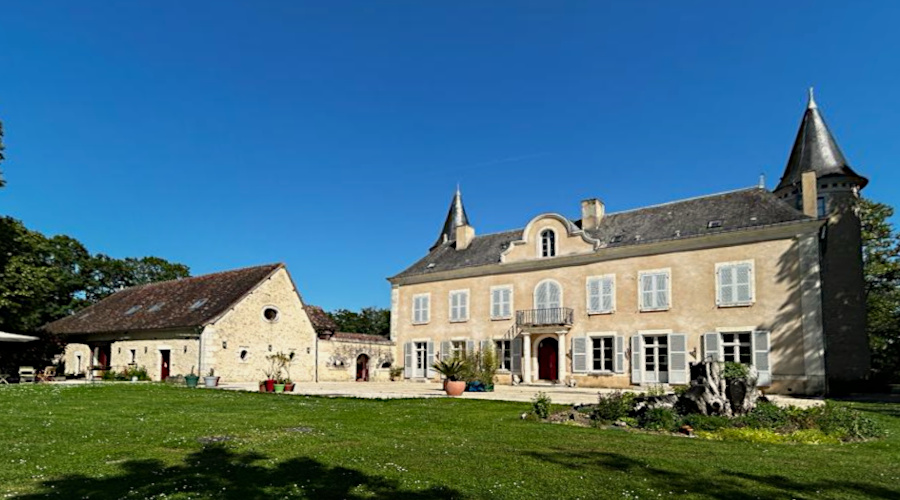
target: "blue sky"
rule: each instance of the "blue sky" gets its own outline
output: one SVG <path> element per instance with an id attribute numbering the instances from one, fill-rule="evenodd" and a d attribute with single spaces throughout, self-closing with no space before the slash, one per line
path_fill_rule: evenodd
<path id="1" fill-rule="evenodd" d="M 0 116 L 6 129 L 8 187 L 0 191 L 0 210 L 45 233 L 74 235 L 94 251 L 119 257 L 153 255 L 188 264 L 196 274 L 273 261 L 286 262 L 306 300 L 330 309 L 389 305 L 389 277 L 421 257 L 436 238 L 457 182 L 461 184 L 468 215 L 479 234 L 521 227 L 535 214 L 552 210 L 577 219 L 581 198 L 600 197 L 610 212 L 753 185 L 764 172 L 771 188 L 780 177 L 805 105 L 807 86 L 814 85 L 819 106 L 853 167 L 872 180 L 865 195 L 897 206 L 900 97 L 899 2 L 778 2 L 726 5 L 721 2 L 263 2 L 37 1 L 5 3 L 0 20 Z"/>

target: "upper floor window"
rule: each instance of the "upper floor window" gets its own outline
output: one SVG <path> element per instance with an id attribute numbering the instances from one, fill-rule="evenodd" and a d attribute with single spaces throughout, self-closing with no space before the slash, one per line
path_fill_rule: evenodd
<path id="1" fill-rule="evenodd" d="M 491 319 L 508 319 L 512 317 L 512 286 L 499 286 L 491 288 Z"/>
<path id="2" fill-rule="evenodd" d="M 645 271 L 639 273 L 640 291 L 640 311 L 668 310 L 670 306 L 670 276 L 668 270 L 661 270 L 657 271 Z"/>
<path id="3" fill-rule="evenodd" d="M 717 305 L 722 306 L 733 306 L 748 305 L 753 302 L 753 266 L 752 262 L 740 262 L 736 263 L 717 264 Z"/>
<path id="4" fill-rule="evenodd" d="M 615 280 L 614 275 L 605 275 L 607 276 L 591 277 L 587 278 L 587 310 L 589 314 L 612 313 L 615 307 Z"/>
<path id="5" fill-rule="evenodd" d="M 413 297 L 413 324 L 424 324 L 430 322 L 430 294 L 418 294 Z"/>
<path id="6" fill-rule="evenodd" d="M 555 231 L 549 229 L 543 230 L 540 235 L 541 239 L 541 257 L 554 257 L 556 254 L 556 244 Z"/>
<path id="7" fill-rule="evenodd" d="M 469 294 L 468 290 L 450 291 L 450 322 L 463 322 L 468 320 L 469 314 Z"/>
<path id="8" fill-rule="evenodd" d="M 539 283 L 535 289 L 534 306 L 535 309 L 554 309 L 562 307 L 562 291 L 560 285 L 556 282 L 552 280 L 546 280 Z"/>

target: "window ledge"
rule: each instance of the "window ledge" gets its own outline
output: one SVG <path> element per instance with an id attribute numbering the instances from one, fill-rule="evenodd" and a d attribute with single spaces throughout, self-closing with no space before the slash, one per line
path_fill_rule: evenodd
<path id="1" fill-rule="evenodd" d="M 751 301 L 751 302 L 730 303 L 724 304 L 717 304 L 718 309 L 719 308 L 735 308 L 750 307 L 755 303 Z"/>
<path id="2" fill-rule="evenodd" d="M 430 321 L 428 322 L 413 322 L 412 325 L 415 326 L 419 326 L 426 325 L 430 323 Z"/>
<path id="3" fill-rule="evenodd" d="M 491 317 L 491 321 L 507 321 L 512 319 L 512 316 L 507 316 L 509 317 Z"/>
<path id="4" fill-rule="evenodd" d="M 468 322 L 468 318 L 465 319 L 449 320 L 450 323 L 463 323 Z"/>
<path id="5" fill-rule="evenodd" d="M 667 308 L 655 308 L 651 309 L 647 308 L 639 309 L 639 312 L 659 312 L 668 311 L 672 308 L 669 307 L 665 307 Z"/>
<path id="6" fill-rule="evenodd" d="M 611 315 L 615 313 L 615 310 L 611 310 L 609 311 L 588 311 L 587 314 L 589 316 Z"/>

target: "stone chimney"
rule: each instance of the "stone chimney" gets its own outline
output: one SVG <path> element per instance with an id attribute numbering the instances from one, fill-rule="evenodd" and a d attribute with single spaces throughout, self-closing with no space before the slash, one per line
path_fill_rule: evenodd
<path id="1" fill-rule="evenodd" d="M 601 200 L 594 198 L 581 201 L 582 223 L 582 230 L 593 230 L 598 228 L 605 214 L 605 207 L 602 201 Z"/>
<path id="2" fill-rule="evenodd" d="M 456 227 L 456 250 L 458 251 L 467 249 L 475 237 L 475 231 L 473 227 L 467 224 Z"/>
<path id="3" fill-rule="evenodd" d="M 801 192 L 803 213 L 808 216 L 818 219 L 818 209 L 817 178 L 816 171 L 804 171 L 801 177 Z"/>

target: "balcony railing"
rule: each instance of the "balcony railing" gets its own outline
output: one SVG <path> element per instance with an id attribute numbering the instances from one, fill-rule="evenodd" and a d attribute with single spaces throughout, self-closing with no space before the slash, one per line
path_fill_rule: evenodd
<path id="1" fill-rule="evenodd" d="M 548 308 L 544 309 L 521 310 L 516 312 L 516 324 L 521 327 L 560 326 L 571 326 L 573 323 L 574 313 L 572 308 Z"/>

